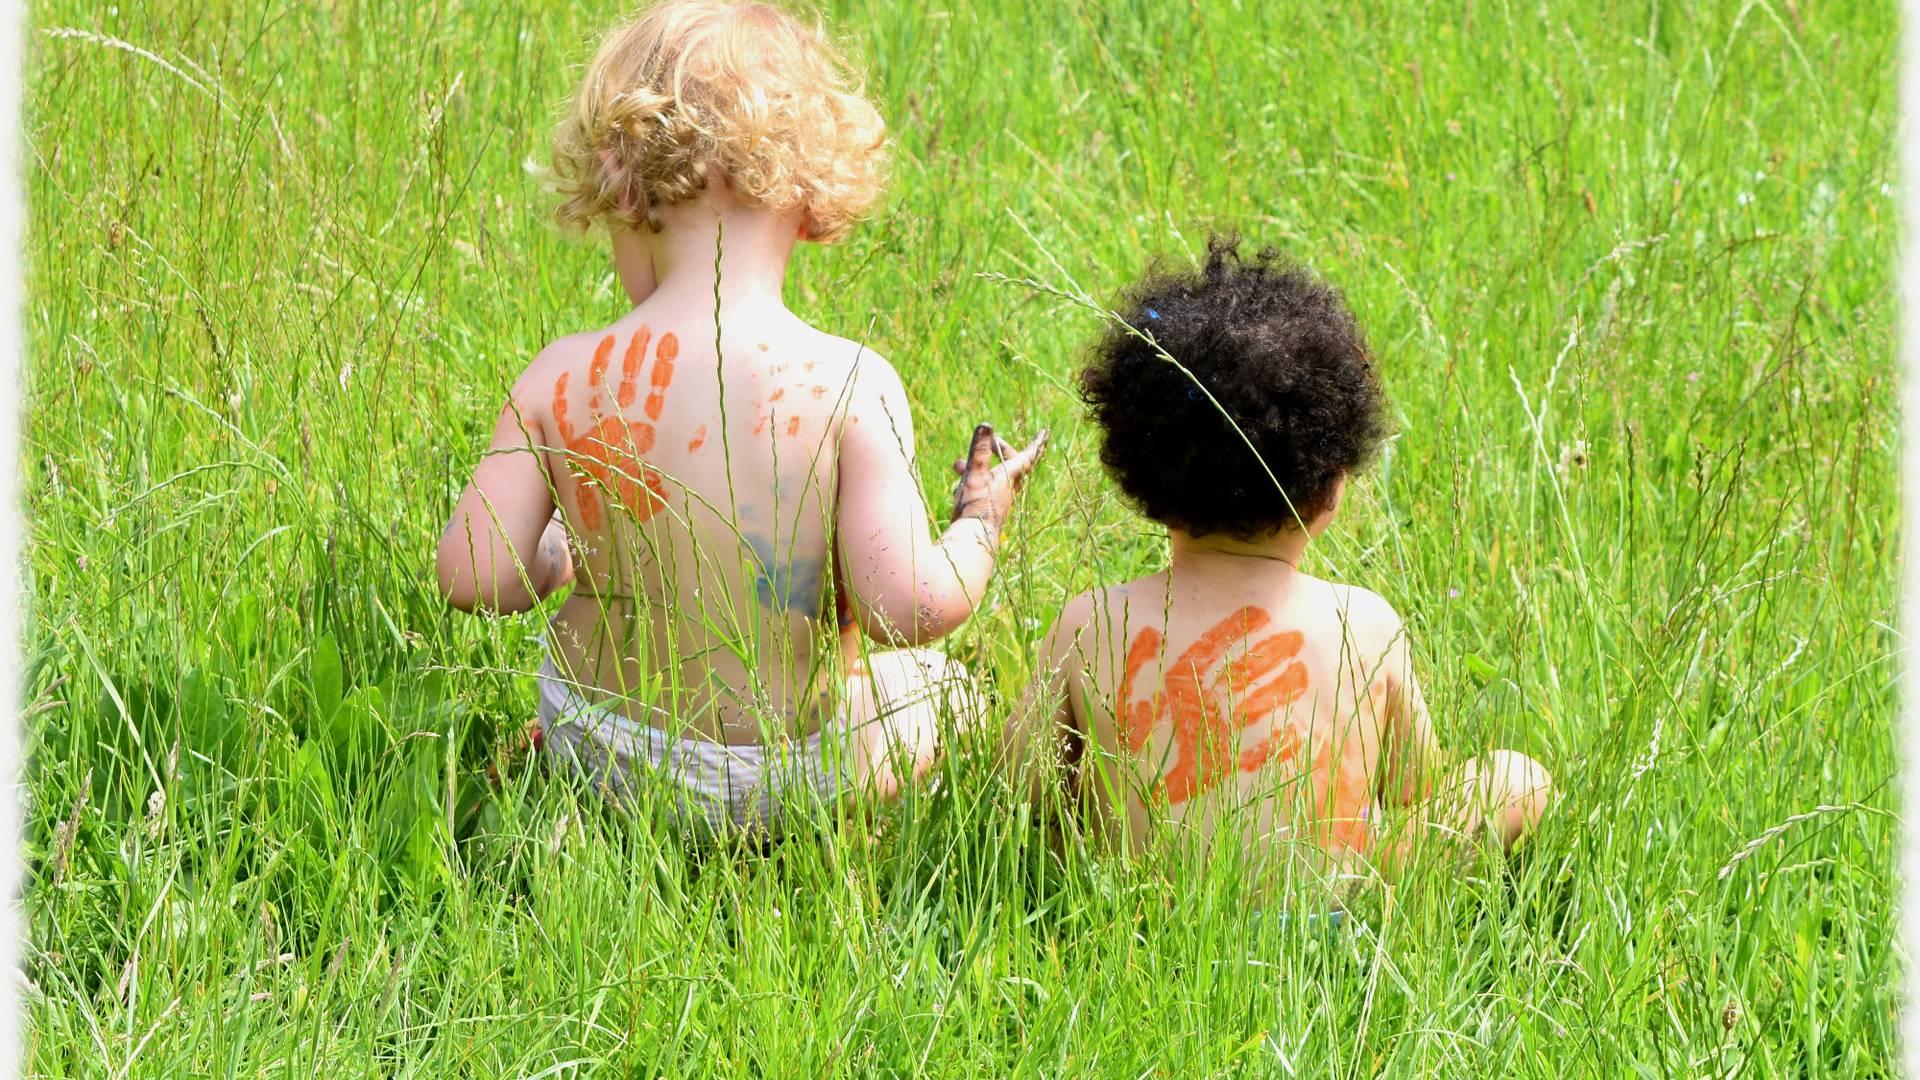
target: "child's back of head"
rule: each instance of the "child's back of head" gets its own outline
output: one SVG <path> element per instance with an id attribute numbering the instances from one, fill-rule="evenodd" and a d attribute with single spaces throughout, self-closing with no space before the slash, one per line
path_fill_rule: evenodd
<path id="1" fill-rule="evenodd" d="M 1361 331 L 1337 292 L 1268 250 L 1246 259 L 1234 240 L 1215 237 L 1203 268 L 1185 272 L 1158 265 L 1127 294 L 1118 313 L 1127 324 L 1110 327 L 1081 376 L 1082 393 L 1102 434 L 1101 459 L 1124 493 L 1148 518 L 1198 537 L 1219 535 L 1253 541 L 1312 520 L 1326 508 L 1342 479 L 1367 463 L 1385 435 L 1384 401 Z"/>
<path id="2" fill-rule="evenodd" d="M 657 209 L 692 199 L 719 176 L 748 205 L 804 212 L 811 240 L 839 240 L 878 199 L 885 181 L 885 127 L 822 26 L 803 23 L 770 4 L 698 0 L 666 0 L 608 34 L 588 67 L 574 102 L 553 133 L 553 184 L 562 198 L 555 214 L 564 225 L 585 226 L 602 221 L 658 230 Z"/>

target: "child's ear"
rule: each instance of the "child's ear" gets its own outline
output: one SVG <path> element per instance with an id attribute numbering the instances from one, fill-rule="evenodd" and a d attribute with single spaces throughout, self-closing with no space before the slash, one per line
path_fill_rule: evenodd
<path id="1" fill-rule="evenodd" d="M 1311 534 L 1317 535 L 1332 522 L 1343 502 L 1349 474 L 1343 470 L 1336 478 L 1328 493 L 1323 507 L 1310 524 L 1309 529 Z"/>
<path id="2" fill-rule="evenodd" d="M 616 201 L 616 209 L 623 214 L 630 214 L 634 207 L 635 199 L 630 175 L 621 165 L 619 160 L 610 148 L 601 148 L 598 152 L 598 156 L 609 183 L 619 187 L 620 191 Z"/>
<path id="3" fill-rule="evenodd" d="M 1332 486 L 1328 499 L 1326 512 L 1329 516 L 1337 512 L 1342 504 L 1348 480 L 1348 473 L 1343 470 L 1336 478 Z"/>

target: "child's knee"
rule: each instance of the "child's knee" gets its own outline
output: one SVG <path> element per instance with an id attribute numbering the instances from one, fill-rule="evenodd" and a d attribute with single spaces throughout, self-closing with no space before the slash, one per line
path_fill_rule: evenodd
<path id="1" fill-rule="evenodd" d="M 1479 762 L 1481 776 L 1504 789 L 1513 792 L 1527 792 L 1551 789 L 1552 781 L 1546 769 L 1533 759 L 1517 751 L 1498 749 L 1487 753 Z"/>
<path id="2" fill-rule="evenodd" d="M 863 751 L 856 757 L 862 769 L 871 774 L 883 797 L 892 797 L 903 782 L 921 776 L 931 767 L 944 734 L 969 727 L 981 712 L 981 696 L 966 665 L 933 650 L 907 649 L 874 654 L 866 660 L 866 675 L 872 695 L 865 719 L 854 719 L 856 738 Z"/>
<path id="3" fill-rule="evenodd" d="M 1537 826 L 1552 801 L 1554 791 L 1551 775 L 1538 762 L 1523 754 L 1507 750 L 1494 750 L 1479 761 L 1476 778 L 1488 803 L 1503 844 L 1510 845 Z"/>
<path id="4" fill-rule="evenodd" d="M 925 695 L 937 712 L 961 727 L 969 726 L 982 710 L 983 704 L 977 683 L 966 665 L 940 652 L 924 649 L 903 650 L 918 676 L 913 680 L 925 690 Z"/>

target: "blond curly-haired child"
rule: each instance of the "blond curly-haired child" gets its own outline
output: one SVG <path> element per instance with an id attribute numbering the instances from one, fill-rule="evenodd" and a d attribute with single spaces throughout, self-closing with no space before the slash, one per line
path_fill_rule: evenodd
<path id="1" fill-rule="evenodd" d="M 983 424 L 974 431 L 948 528 L 930 540 L 927 507 L 914 472 L 912 415 L 900 375 L 868 346 L 813 327 L 783 304 L 782 285 L 796 244 L 843 238 L 883 192 L 885 127 L 824 31 L 768 5 L 668 0 L 611 31 L 596 53 L 554 135 L 551 173 L 563 225 L 604 228 L 631 309 L 609 325 L 564 337 L 542 350 L 519 377 L 438 547 L 439 584 L 454 607 L 491 613 L 519 612 L 572 583 L 552 622 L 538 686 L 545 751 L 619 792 L 648 792 L 701 834 L 776 825 L 783 805 L 864 788 L 889 797 L 930 767 L 944 735 L 978 717 L 967 671 L 924 645 L 960 626 L 984 592 L 1017 487 L 1042 452 L 1045 436 L 1018 453 Z"/>

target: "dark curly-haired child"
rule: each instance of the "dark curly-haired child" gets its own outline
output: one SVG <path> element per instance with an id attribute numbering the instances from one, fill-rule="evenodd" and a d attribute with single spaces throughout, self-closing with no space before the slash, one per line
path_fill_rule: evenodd
<path id="1" fill-rule="evenodd" d="M 1066 604 L 1045 641 L 1041 668 L 1008 732 L 1008 756 L 1036 799 L 1062 780 L 1093 834 L 1142 852 L 1156 834 L 1156 818 L 1208 846 L 1216 834 L 1252 843 L 1256 856 L 1302 856 L 1312 866 L 1342 874 L 1400 860 L 1422 836 L 1482 837 L 1507 847 L 1534 827 L 1552 797 L 1547 771 L 1522 754 L 1496 750 L 1447 773 L 1412 668 L 1401 619 L 1384 599 L 1364 588 L 1319 580 L 1299 570 L 1302 553 L 1338 512 L 1348 480 L 1370 460 L 1385 438 L 1384 397 L 1362 333 L 1338 293 L 1270 250 L 1244 257 L 1236 240 L 1214 238 L 1204 266 L 1191 272 L 1159 264 L 1126 296 L 1080 377 L 1081 392 L 1102 435 L 1101 459 L 1127 499 L 1169 533 L 1170 558 L 1163 572 L 1079 595 Z M 1382 806 L 1411 807 L 1383 830 Z"/>

